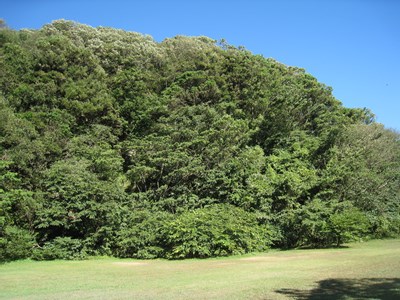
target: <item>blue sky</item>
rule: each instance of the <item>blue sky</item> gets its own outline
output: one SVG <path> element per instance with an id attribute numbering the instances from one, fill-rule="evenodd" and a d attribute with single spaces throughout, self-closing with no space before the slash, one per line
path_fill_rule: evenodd
<path id="1" fill-rule="evenodd" d="M 205 35 L 218 40 L 224 38 L 229 43 L 236 46 L 243 46 L 254 53 L 273 58 L 285 64 L 304 68 L 321 82 L 333 88 L 334 95 L 348 107 L 368 107 L 377 115 L 377 121 L 400 131 L 400 1 L 394 0 L 291 0 L 273 1 L 263 0 L 205 0 L 201 1 L 179 0 L 162 1 L 158 0 L 125 1 L 121 0 L 106 1 L 64 0 L 1 0 L 0 15 L 12 29 L 31 28 L 37 29 L 55 19 L 67 19 L 94 26 L 109 26 L 151 35 L 158 41 L 180 34 L 193 36 Z"/>

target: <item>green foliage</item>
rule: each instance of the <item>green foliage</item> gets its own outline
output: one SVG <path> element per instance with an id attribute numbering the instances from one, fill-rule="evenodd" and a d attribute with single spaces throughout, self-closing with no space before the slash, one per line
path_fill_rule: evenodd
<path id="1" fill-rule="evenodd" d="M 196 257 L 203 258 L 217 256 L 225 256 L 235 254 L 266 250 L 271 243 L 269 233 L 267 227 L 258 225 L 257 219 L 254 215 L 243 210 L 229 205 L 223 205 L 221 204 L 182 213 L 180 216 L 166 224 L 163 231 L 167 249 L 166 257 L 173 259 L 192 258 Z"/>
<path id="2" fill-rule="evenodd" d="M 370 224 L 365 214 L 359 210 L 355 208 L 349 207 L 342 211 L 331 215 L 329 220 L 330 222 L 331 229 L 335 237 L 337 246 L 341 245 L 342 243 L 356 240 L 364 236 L 368 233 Z"/>
<path id="3" fill-rule="evenodd" d="M 35 243 L 33 229 L 33 224 L 37 207 L 33 197 L 33 193 L 21 188 L 21 180 L 16 173 L 10 170 L 11 161 L 0 160 L 0 261 L 26 258 L 30 256 Z"/>
<path id="4" fill-rule="evenodd" d="M 281 237 L 278 241 L 284 248 L 299 247 L 324 247 L 339 246 L 347 242 L 359 240 L 366 237 L 367 239 L 371 224 L 366 214 L 355 207 L 349 202 L 339 203 L 335 201 L 327 202 L 315 199 L 297 209 L 287 210 L 281 213 L 277 219 L 279 227 L 281 230 Z"/>
<path id="5" fill-rule="evenodd" d="M 119 257 L 130 257 L 135 258 L 150 259 L 164 256 L 164 250 L 162 241 L 163 237 L 163 233 L 162 229 L 165 225 L 165 223 L 171 220 L 173 216 L 167 213 L 163 213 L 155 211 L 138 210 L 140 211 L 134 211 L 128 215 L 127 220 L 118 229 L 116 233 L 116 240 L 115 247 L 113 254 Z"/>
<path id="6" fill-rule="evenodd" d="M 14 260 L 27 258 L 31 256 L 33 248 L 35 243 L 34 238 L 31 233 L 27 230 L 19 228 L 15 226 L 5 226 L 0 231 L 0 261 Z"/>
<path id="7" fill-rule="evenodd" d="M 85 250 L 81 240 L 68 237 L 58 237 L 53 240 L 45 243 L 42 247 L 34 249 L 32 256 L 33 260 L 53 260 L 57 259 L 70 260 L 82 259 L 86 258 Z"/>
<path id="8" fill-rule="evenodd" d="M 44 186 L 45 192 L 44 197 L 49 200 L 44 203 L 42 208 L 38 213 L 36 225 L 44 239 L 53 238 L 62 235 L 83 239 L 89 237 L 102 228 L 108 221 L 109 210 L 114 208 L 116 202 L 124 201 L 124 194 L 120 183 L 100 180 L 90 169 L 90 164 L 88 160 L 71 158 L 55 163 L 46 171 L 44 179 Z"/>
<path id="9" fill-rule="evenodd" d="M 375 123 L 373 113 L 367 109 L 347 109 L 333 97 L 331 89 L 300 68 L 290 67 L 209 38 L 177 36 L 158 43 L 148 36 L 111 28 L 97 28 L 59 19 L 38 30 L 13 31 L 0 22 L 0 233 L 3 260 L 29 256 L 34 243 L 37 247 L 34 254 L 37 259 L 79 258 L 83 253 L 143 258 L 168 257 L 172 258 L 217 256 L 261 250 L 269 247 L 329 246 L 368 236 L 385 237 L 400 235 L 399 175 L 400 161 L 399 134 Z"/>
<path id="10" fill-rule="evenodd" d="M 341 180 L 329 184 L 338 196 L 342 199 L 349 200 L 356 207 L 368 215 L 377 236 L 382 237 L 398 233 L 398 229 L 392 226 L 398 222 L 398 218 L 400 211 L 399 199 L 400 199 L 399 187 L 400 153 L 398 133 L 384 128 L 379 124 L 359 124 L 348 127 L 339 137 L 333 149 L 333 154 L 329 166 L 329 176 L 333 176 Z"/>

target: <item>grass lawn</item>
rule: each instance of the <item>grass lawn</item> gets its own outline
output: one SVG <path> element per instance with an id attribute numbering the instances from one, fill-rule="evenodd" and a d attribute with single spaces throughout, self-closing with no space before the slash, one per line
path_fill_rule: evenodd
<path id="1" fill-rule="evenodd" d="M 395 240 L 376 240 L 363 243 L 348 244 L 348 248 L 334 249 L 275 251 L 267 253 L 217 259 L 176 261 L 156 260 L 147 261 L 139 260 L 106 258 L 81 261 L 49 261 L 45 262 L 19 261 L 0 265 L 0 299 L 7 299 L 337 299 L 400 299 L 400 239 Z"/>

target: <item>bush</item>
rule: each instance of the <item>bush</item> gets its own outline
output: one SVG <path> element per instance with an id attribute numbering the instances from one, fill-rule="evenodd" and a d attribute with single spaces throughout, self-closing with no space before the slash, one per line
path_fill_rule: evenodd
<path id="1" fill-rule="evenodd" d="M 33 237 L 28 230 L 23 229 L 13 226 L 7 226 L 4 231 L 0 240 L 0 261 L 4 261 L 22 259 L 30 257 L 33 247 L 35 243 Z"/>
<path id="2" fill-rule="evenodd" d="M 335 239 L 331 229 L 330 222 L 330 217 L 334 211 L 335 202 L 328 202 L 322 201 L 318 199 L 315 199 L 305 205 L 299 210 L 298 221 L 301 226 L 301 230 L 299 237 L 300 245 L 315 247 L 325 247 L 330 246 L 334 243 Z"/>
<path id="3" fill-rule="evenodd" d="M 166 224 L 163 228 L 166 248 L 166 257 L 170 259 L 197 258 L 201 258 L 232 255 L 256 251 L 261 251 L 267 249 L 271 243 L 269 232 L 266 226 L 260 226 L 257 221 L 256 216 L 239 208 L 228 205 L 216 205 L 208 207 L 185 212 L 172 221 Z"/>
<path id="4" fill-rule="evenodd" d="M 332 245 L 332 239 L 329 228 L 329 216 L 332 214 L 333 210 L 329 203 L 324 202 L 318 199 L 315 199 L 295 209 L 288 209 L 281 212 L 274 220 L 281 234 L 281 237 L 275 245 L 287 249 L 297 247 L 324 247 Z"/>
<path id="5" fill-rule="evenodd" d="M 171 219 L 171 215 L 166 213 L 148 211 L 144 210 L 142 211 L 137 211 L 131 214 L 127 223 L 123 224 L 122 225 L 117 233 L 115 249 L 113 250 L 113 254 L 118 257 L 129 258 L 151 259 L 153 258 L 162 257 L 164 252 L 163 246 L 161 242 L 162 239 L 161 234 L 161 229 L 164 225 L 164 223 Z"/>
<path id="6" fill-rule="evenodd" d="M 356 208 L 351 207 L 343 211 L 336 213 L 331 216 L 329 220 L 330 226 L 331 231 L 335 238 L 336 246 L 340 246 L 342 243 L 359 239 L 367 234 L 370 225 L 368 219 L 365 214 Z"/>
<path id="7" fill-rule="evenodd" d="M 369 231 L 370 223 L 365 213 L 362 212 L 356 208 L 349 202 L 323 201 L 319 199 L 314 199 L 297 209 L 289 211 L 280 215 L 279 224 L 282 234 L 281 240 L 279 241 L 280 245 L 286 248 L 299 247 L 324 247 L 339 246 L 344 243 L 366 237 Z"/>
<path id="8" fill-rule="evenodd" d="M 368 214 L 371 224 L 373 235 L 376 238 L 390 238 L 399 237 L 400 235 L 400 216 L 398 215 L 376 215 Z"/>
<path id="9" fill-rule="evenodd" d="M 84 259 L 86 258 L 86 254 L 82 240 L 70 238 L 71 237 L 58 237 L 53 240 L 49 242 L 47 242 L 41 247 L 34 250 L 32 258 L 36 260 L 49 260 L 60 259 L 69 260 Z"/>

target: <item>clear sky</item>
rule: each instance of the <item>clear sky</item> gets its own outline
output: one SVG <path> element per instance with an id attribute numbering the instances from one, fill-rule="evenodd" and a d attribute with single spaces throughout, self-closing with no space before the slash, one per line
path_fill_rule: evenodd
<path id="1" fill-rule="evenodd" d="M 400 131 L 400 0 L 277 0 L 273 1 L 263 0 L 171 0 L 167 1 L 155 0 L 126 1 L 118 0 L 0 0 L 0 15 L 12 29 L 30 28 L 37 29 L 55 19 L 67 19 L 93 26 L 108 26 L 152 35 L 157 41 L 180 34 L 193 36 L 204 35 L 218 40 L 224 38 L 229 43 L 236 46 L 243 46 L 254 53 L 273 58 L 285 64 L 303 68 L 322 82 L 333 88 L 334 95 L 348 107 L 368 107 L 377 115 L 377 121 Z"/>

